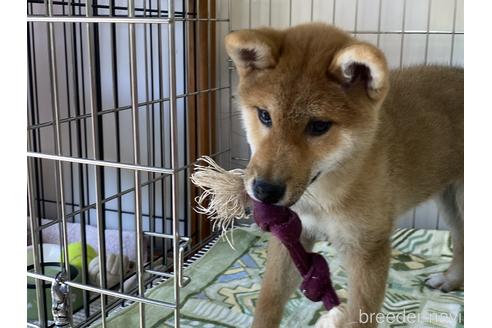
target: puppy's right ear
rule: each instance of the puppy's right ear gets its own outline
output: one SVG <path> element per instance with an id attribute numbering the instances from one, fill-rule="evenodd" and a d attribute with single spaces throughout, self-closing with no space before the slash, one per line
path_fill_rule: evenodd
<path id="1" fill-rule="evenodd" d="M 266 69 L 275 67 L 279 58 L 282 33 L 276 30 L 267 28 L 262 29 L 248 30 L 243 30 L 230 33 L 225 37 L 225 47 L 229 56 L 233 61 L 241 77 L 253 71 Z"/>

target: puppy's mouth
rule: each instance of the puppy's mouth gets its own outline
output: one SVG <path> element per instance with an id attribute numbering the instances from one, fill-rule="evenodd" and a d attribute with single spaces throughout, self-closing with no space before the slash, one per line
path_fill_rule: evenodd
<path id="1" fill-rule="evenodd" d="M 294 205 L 301 199 L 303 195 L 312 184 L 320 177 L 323 172 L 322 171 L 318 171 L 311 179 L 307 185 L 307 186 L 301 194 L 297 197 L 288 201 L 286 201 L 284 206 L 290 207 Z"/>
<path id="2" fill-rule="evenodd" d="M 318 171 L 315 175 L 311 180 L 309 183 L 309 185 L 310 185 L 316 181 L 321 174 L 321 171 Z"/>

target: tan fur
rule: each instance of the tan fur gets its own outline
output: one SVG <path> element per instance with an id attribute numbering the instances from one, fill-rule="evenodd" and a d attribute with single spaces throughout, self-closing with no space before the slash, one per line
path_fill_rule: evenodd
<path id="1" fill-rule="evenodd" d="M 299 213 L 307 236 L 313 239 L 330 239 L 344 258 L 349 277 L 349 295 L 348 308 L 343 325 L 358 326 L 359 311 L 367 313 L 379 311 L 383 299 L 390 254 L 389 239 L 396 217 L 419 203 L 444 192 L 453 186 L 459 186 L 456 193 L 462 192 L 463 166 L 463 73 L 461 69 L 438 67 L 417 67 L 389 72 L 384 55 L 372 45 L 358 41 L 336 28 L 322 24 L 306 24 L 281 31 L 266 29 L 233 32 L 226 37 L 226 49 L 238 68 L 240 77 L 239 94 L 248 141 L 252 150 L 252 157 L 246 172 L 246 190 L 251 194 L 251 181 L 257 177 L 287 184 L 286 194 L 279 204 L 290 206 Z M 280 323 L 284 303 L 297 285 L 284 277 L 291 266 L 280 244 L 269 248 L 267 270 L 256 312 L 255 327 L 275 327 Z M 457 223 L 453 239 L 459 249 L 448 274 L 432 281 L 431 286 L 444 289 L 458 288 L 462 281 L 462 224 Z M 327 133 L 320 136 L 306 135 L 306 126 L 311 119 L 332 121 L 333 125 Z M 268 110 L 273 120 L 272 128 L 265 127 L 258 119 L 256 107 Z M 369 73 L 354 80 L 354 62 L 366 68 Z M 462 220 L 462 204 L 461 210 L 450 214 L 450 220 Z M 321 176 L 313 183 L 309 183 L 319 171 Z"/>

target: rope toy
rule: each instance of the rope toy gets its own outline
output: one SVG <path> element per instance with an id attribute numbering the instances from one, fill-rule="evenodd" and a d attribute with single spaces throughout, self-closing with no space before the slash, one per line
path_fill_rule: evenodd
<path id="1" fill-rule="evenodd" d="M 302 226 L 301 222 L 296 213 L 286 207 L 265 204 L 250 199 L 244 188 L 244 170 L 238 169 L 227 171 L 221 167 L 209 157 L 205 156 L 201 158 L 207 165 L 195 165 L 195 171 L 190 178 L 192 183 L 203 190 L 202 194 L 196 198 L 197 205 L 196 209 L 198 213 L 207 215 L 213 222 L 213 230 L 219 227 L 231 246 L 233 246 L 227 237 L 226 232 L 234 226 L 234 220 L 248 218 L 251 212 L 248 208 L 253 207 L 253 216 L 256 223 L 262 230 L 269 232 L 281 241 L 288 251 L 303 280 L 300 288 L 303 294 L 310 300 L 315 302 L 322 301 L 327 311 L 339 305 L 340 301 L 332 285 L 328 263 L 322 255 L 306 251 L 300 241 Z"/>

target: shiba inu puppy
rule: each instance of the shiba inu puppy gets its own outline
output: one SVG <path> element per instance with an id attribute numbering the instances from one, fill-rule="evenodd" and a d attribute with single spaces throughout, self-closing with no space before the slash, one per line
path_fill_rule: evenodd
<path id="1" fill-rule="evenodd" d="M 348 275 L 348 304 L 325 315 L 318 323 L 318 327 L 341 327 L 376 326 L 375 322 L 359 323 L 359 313 L 377 313 L 383 301 L 390 258 L 390 236 L 399 215 L 427 199 L 436 198 L 450 227 L 454 245 L 454 257 L 447 271 L 430 277 L 426 282 L 430 287 L 448 291 L 462 287 L 463 280 L 463 69 L 443 67 L 416 67 L 393 71 L 389 70 L 383 53 L 371 44 L 359 41 L 337 28 L 322 24 L 306 24 L 283 30 L 265 28 L 233 32 L 225 37 L 226 50 L 234 62 L 239 75 L 239 100 L 252 156 L 246 171 L 246 188 L 251 198 L 268 203 L 289 206 L 298 213 L 302 221 L 305 247 L 309 247 L 317 240 L 330 240 L 343 258 Z M 276 328 L 281 320 L 284 305 L 300 282 L 300 278 L 285 248 L 273 237 L 269 244 L 266 270 L 255 314 L 254 327 Z"/>

